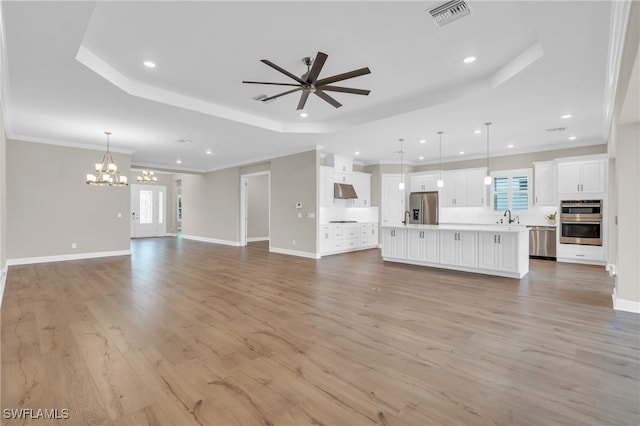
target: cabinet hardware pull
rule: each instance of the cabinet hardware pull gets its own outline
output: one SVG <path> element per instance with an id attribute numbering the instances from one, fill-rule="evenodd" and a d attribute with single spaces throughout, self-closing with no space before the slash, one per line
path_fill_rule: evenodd
<path id="1" fill-rule="evenodd" d="M 501 235 L 498 235 L 498 243 L 501 244 Z"/>
<path id="2" fill-rule="evenodd" d="M 580 184 L 577 184 L 577 190 L 579 193 L 580 189 Z"/>
<path id="3" fill-rule="evenodd" d="M 497 243 L 497 237 L 494 233 L 494 244 Z"/>

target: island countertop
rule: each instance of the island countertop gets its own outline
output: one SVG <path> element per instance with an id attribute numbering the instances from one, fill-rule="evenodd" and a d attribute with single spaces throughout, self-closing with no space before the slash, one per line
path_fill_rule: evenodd
<path id="1" fill-rule="evenodd" d="M 405 225 L 401 224 L 384 224 L 380 226 L 384 228 L 419 229 L 424 230 L 460 230 L 467 231 L 490 232 L 517 232 L 515 233 L 524 232 L 528 232 L 528 227 L 524 225 L 518 225 L 480 224 L 441 224 L 437 225 L 415 224 L 409 224 Z"/>

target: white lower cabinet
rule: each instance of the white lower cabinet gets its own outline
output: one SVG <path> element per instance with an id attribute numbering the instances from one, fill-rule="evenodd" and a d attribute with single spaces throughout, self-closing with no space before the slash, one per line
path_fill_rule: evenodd
<path id="1" fill-rule="evenodd" d="M 396 258 L 402 258 L 406 257 L 407 248 L 406 245 L 406 230 L 398 228 L 383 228 L 382 239 L 382 253 L 383 257 Z"/>
<path id="2" fill-rule="evenodd" d="M 517 234 L 509 233 L 479 232 L 479 268 L 486 269 L 513 272 L 517 272 L 519 267 L 518 256 L 518 238 Z"/>
<path id="3" fill-rule="evenodd" d="M 410 260 L 415 260 L 429 262 L 438 262 L 439 256 L 438 231 L 433 230 L 407 229 L 407 258 Z"/>
<path id="4" fill-rule="evenodd" d="M 319 230 L 320 252 L 321 255 L 335 254 L 347 252 L 355 250 L 378 247 L 378 223 L 333 223 L 329 224 L 321 225 Z"/>
<path id="5" fill-rule="evenodd" d="M 480 225 L 476 227 L 470 226 L 453 229 L 449 225 L 443 229 L 436 225 L 422 228 L 418 227 L 382 227 L 382 252 L 383 260 L 432 267 L 457 270 L 521 279 L 528 273 L 529 257 L 528 259 L 529 231 L 524 227 L 507 227 L 511 230 L 497 229 L 487 230 L 487 226 Z"/>
<path id="6" fill-rule="evenodd" d="M 478 266 L 477 245 L 477 232 L 469 231 L 462 231 L 444 230 L 440 231 L 441 249 L 441 255 L 440 262 L 444 264 L 475 268 Z"/>

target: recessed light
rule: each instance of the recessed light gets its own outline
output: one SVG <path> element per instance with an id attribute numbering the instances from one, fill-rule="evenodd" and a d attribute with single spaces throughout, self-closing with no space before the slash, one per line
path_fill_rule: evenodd
<path id="1" fill-rule="evenodd" d="M 182 160 L 178 159 L 176 161 L 177 164 L 181 164 L 182 162 Z"/>
<path id="2" fill-rule="evenodd" d="M 208 149 L 210 150 L 206 150 L 206 154 L 211 155 L 213 153 L 212 150 Z"/>
<path id="3" fill-rule="evenodd" d="M 150 61 L 145 61 L 144 60 L 143 65 L 149 68 L 155 68 L 156 66 L 156 64 L 154 62 Z"/>
<path id="4" fill-rule="evenodd" d="M 561 118 L 563 119 L 567 119 L 572 117 L 572 115 L 570 114 L 564 114 L 566 115 L 562 115 Z"/>
<path id="5" fill-rule="evenodd" d="M 302 112 L 298 115 L 303 118 L 304 118 L 308 117 L 308 113 L 304 112 Z"/>
<path id="6" fill-rule="evenodd" d="M 476 130 L 475 129 L 474 134 L 480 134 L 483 132 L 480 130 Z"/>
<path id="7" fill-rule="evenodd" d="M 420 139 L 419 143 L 420 142 L 422 144 L 426 143 L 426 139 Z"/>
<path id="8" fill-rule="evenodd" d="M 462 155 L 466 152 L 463 151 L 459 151 L 459 154 Z"/>
<path id="9" fill-rule="evenodd" d="M 420 155 L 419 160 L 424 160 L 424 158 L 425 157 L 421 156 Z"/>
<path id="10" fill-rule="evenodd" d="M 578 137 L 574 136 L 571 136 L 567 139 L 572 140 L 574 140 Z"/>
<path id="11" fill-rule="evenodd" d="M 464 58 L 463 62 L 467 64 L 473 63 L 476 59 L 475 57 L 471 56 Z"/>
<path id="12" fill-rule="evenodd" d="M 514 144 L 510 144 L 506 146 L 509 148 L 513 148 L 514 146 Z"/>
<path id="13" fill-rule="evenodd" d="M 358 156 L 356 155 L 360 155 L 360 152 L 359 151 L 355 151 L 354 154 L 354 155 Z"/>

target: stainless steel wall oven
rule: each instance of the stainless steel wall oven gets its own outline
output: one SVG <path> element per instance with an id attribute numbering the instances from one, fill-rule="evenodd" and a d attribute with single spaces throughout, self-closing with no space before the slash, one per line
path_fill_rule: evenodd
<path id="1" fill-rule="evenodd" d="M 602 200 L 562 200 L 561 204 L 560 227 L 561 225 L 560 243 L 567 244 L 574 244 L 602 246 L 602 220 L 603 204 Z"/>

